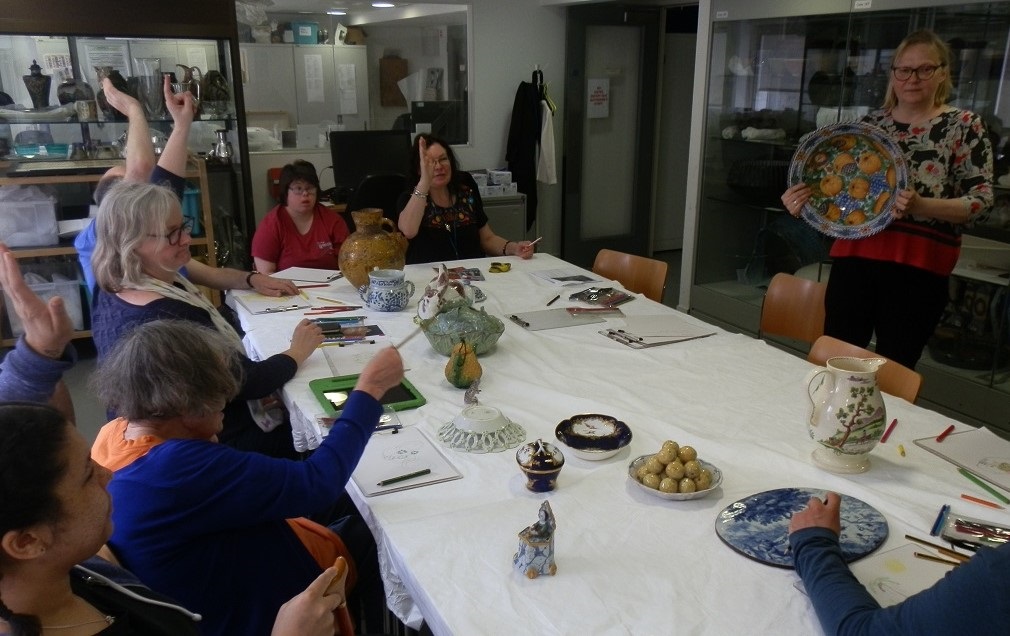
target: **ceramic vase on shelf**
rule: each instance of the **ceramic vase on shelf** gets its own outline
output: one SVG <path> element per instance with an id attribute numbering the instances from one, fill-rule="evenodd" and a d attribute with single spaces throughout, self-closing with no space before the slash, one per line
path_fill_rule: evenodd
<path id="1" fill-rule="evenodd" d="M 365 208 L 351 212 L 356 229 L 341 245 L 338 260 L 340 270 L 344 276 L 356 289 L 369 283 L 369 272 L 375 269 L 404 269 L 407 240 L 396 228 L 391 220 L 383 216 L 383 210 L 379 208 Z"/>
<path id="2" fill-rule="evenodd" d="M 41 68 L 33 58 L 33 62 L 29 69 L 31 74 L 23 76 L 23 80 L 33 104 L 33 108 L 38 109 L 49 107 L 50 90 L 53 76 L 41 74 Z"/>
<path id="3" fill-rule="evenodd" d="M 60 105 L 95 99 L 95 95 L 91 86 L 86 82 L 82 80 L 78 80 L 73 77 L 72 71 L 65 68 L 61 82 L 57 87 L 57 97 Z"/>
<path id="4" fill-rule="evenodd" d="M 827 360 L 826 367 L 815 369 L 807 376 L 807 387 L 812 406 L 808 427 L 809 436 L 820 445 L 811 453 L 814 463 L 828 471 L 840 473 L 860 473 L 870 469 L 869 454 L 882 437 L 886 423 L 886 410 L 877 382 L 877 369 L 887 361 L 882 358 L 835 357 Z"/>
<path id="5" fill-rule="evenodd" d="M 115 88 L 125 93 L 132 94 L 129 90 L 127 81 L 119 72 L 118 70 L 111 66 L 94 66 L 98 79 L 100 87 L 104 78 L 108 78 Z M 109 104 L 104 94 L 104 89 L 100 89 L 97 94 L 97 99 L 99 107 L 108 119 L 119 121 L 127 121 L 126 115 L 122 113 Z"/>

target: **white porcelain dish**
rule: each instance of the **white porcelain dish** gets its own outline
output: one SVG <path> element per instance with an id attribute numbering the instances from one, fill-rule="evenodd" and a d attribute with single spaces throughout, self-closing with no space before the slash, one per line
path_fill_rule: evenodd
<path id="1" fill-rule="evenodd" d="M 702 467 L 709 470 L 712 474 L 712 485 L 708 489 L 691 493 L 668 493 L 647 487 L 640 482 L 635 477 L 635 473 L 642 464 L 653 456 L 653 454 L 639 456 L 629 464 L 628 477 L 636 486 L 652 495 L 665 499 L 680 501 L 702 498 L 706 497 L 719 487 L 722 481 L 722 471 L 714 465 L 703 460 L 698 460 Z"/>
<path id="2" fill-rule="evenodd" d="M 632 432 L 626 424 L 611 416 L 598 414 L 579 414 L 562 421 L 556 426 L 556 438 L 568 447 L 575 456 L 590 461 L 598 461 L 613 457 L 632 440 Z"/>

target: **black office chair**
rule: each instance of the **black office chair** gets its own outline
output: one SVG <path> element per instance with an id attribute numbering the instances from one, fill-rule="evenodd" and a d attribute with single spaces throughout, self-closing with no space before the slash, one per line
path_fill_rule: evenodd
<path id="1" fill-rule="evenodd" d="M 350 212 L 364 208 L 381 208 L 385 217 L 396 223 L 399 212 L 396 208 L 398 197 L 407 189 L 406 178 L 403 174 L 391 172 L 371 174 L 365 177 L 349 197 L 344 216 L 350 230 L 354 232 L 354 226 Z"/>

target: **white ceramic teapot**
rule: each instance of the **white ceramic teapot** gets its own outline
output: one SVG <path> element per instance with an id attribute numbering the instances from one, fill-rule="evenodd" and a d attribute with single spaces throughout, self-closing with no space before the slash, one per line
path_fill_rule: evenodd
<path id="1" fill-rule="evenodd" d="M 826 366 L 813 370 L 806 379 L 812 409 L 808 426 L 810 437 L 820 445 L 812 454 L 814 463 L 827 470 L 840 473 L 861 473 L 869 469 L 870 464 L 868 456 L 885 431 L 886 413 L 884 403 L 876 379 L 877 369 L 887 361 L 881 358 L 833 357 L 827 360 Z"/>

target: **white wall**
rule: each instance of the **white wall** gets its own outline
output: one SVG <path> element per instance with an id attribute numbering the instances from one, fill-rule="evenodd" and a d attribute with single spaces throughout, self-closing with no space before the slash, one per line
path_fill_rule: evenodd
<path id="1" fill-rule="evenodd" d="M 472 138 L 469 145 L 456 148 L 462 166 L 467 169 L 504 166 L 507 138 L 515 92 L 520 81 L 529 81 L 535 65 L 539 65 L 558 109 L 554 117 L 559 183 L 552 186 L 539 185 L 538 234 L 544 237 L 538 249 L 555 254 L 560 253 L 561 237 L 561 151 L 563 139 L 563 94 L 565 74 L 565 8 L 541 6 L 540 0 L 473 0 L 472 54 L 470 58 L 474 73 Z"/>

